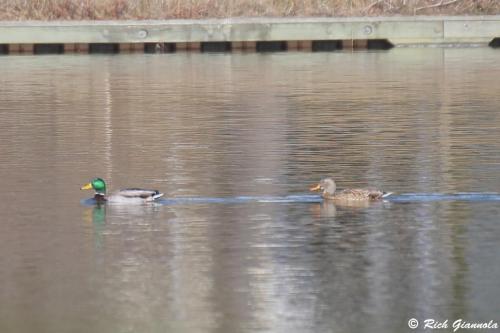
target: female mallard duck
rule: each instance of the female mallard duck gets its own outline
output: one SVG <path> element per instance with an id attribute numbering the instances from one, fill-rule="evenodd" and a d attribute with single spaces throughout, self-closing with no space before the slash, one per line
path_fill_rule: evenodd
<path id="1" fill-rule="evenodd" d="M 375 189 L 345 189 L 335 194 L 336 189 L 336 185 L 333 179 L 329 178 L 325 178 L 320 181 L 320 183 L 310 188 L 310 191 L 323 191 L 321 196 L 325 199 L 341 202 L 352 201 L 374 201 L 379 200 L 388 196 L 393 193 L 388 193 Z"/>
<path id="2" fill-rule="evenodd" d="M 129 188 L 120 190 L 114 193 L 109 196 L 106 195 L 106 185 L 103 179 L 99 178 L 95 178 L 89 183 L 81 187 L 81 190 L 94 189 L 95 191 L 94 199 L 95 199 L 97 203 L 111 202 L 114 203 L 139 203 L 152 202 L 164 195 L 157 190 L 151 190 L 136 188 Z"/>

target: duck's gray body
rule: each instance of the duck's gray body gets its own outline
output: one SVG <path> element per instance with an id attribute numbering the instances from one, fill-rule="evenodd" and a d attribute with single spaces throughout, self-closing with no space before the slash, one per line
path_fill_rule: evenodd
<path id="1" fill-rule="evenodd" d="M 126 188 L 128 189 L 123 189 L 111 195 L 114 196 L 120 196 L 128 198 L 141 198 L 146 200 L 147 201 L 153 201 L 158 198 L 162 197 L 164 194 L 159 192 L 158 190 L 152 190 L 136 188 Z"/>

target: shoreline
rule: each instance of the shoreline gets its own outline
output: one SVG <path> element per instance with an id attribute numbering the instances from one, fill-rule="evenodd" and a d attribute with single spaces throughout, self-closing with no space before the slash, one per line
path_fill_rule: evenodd
<path id="1" fill-rule="evenodd" d="M 97 0 L 0 0 L 0 20 L 42 20 L 46 21 L 67 20 L 104 20 L 199 19 L 241 17 L 342 17 L 412 16 L 419 15 L 444 16 L 455 16 L 500 15 L 500 2 L 489 0 L 350 0 L 217 0 L 199 0 L 195 1 L 175 0 Z"/>

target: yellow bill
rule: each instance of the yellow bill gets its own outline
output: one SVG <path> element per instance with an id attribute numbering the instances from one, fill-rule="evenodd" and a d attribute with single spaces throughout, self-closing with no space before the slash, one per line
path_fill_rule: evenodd
<path id="1" fill-rule="evenodd" d="M 93 184 L 89 183 L 81 187 L 81 190 L 85 190 L 92 189 L 92 185 Z"/>

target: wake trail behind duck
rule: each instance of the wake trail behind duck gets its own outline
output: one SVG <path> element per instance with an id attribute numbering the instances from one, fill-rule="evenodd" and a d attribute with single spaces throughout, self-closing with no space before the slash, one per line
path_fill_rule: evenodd
<path id="1" fill-rule="evenodd" d="M 233 204 L 256 203 L 320 203 L 324 201 L 320 195 L 316 195 L 296 194 L 298 195 L 276 196 L 245 196 L 223 197 L 186 197 L 160 198 L 153 202 L 160 205 L 184 205 L 207 204 Z M 382 201 L 387 202 L 400 203 L 454 201 L 477 202 L 491 202 L 500 201 L 500 193 L 484 192 L 461 192 L 457 193 L 402 193 L 398 194 L 392 193 L 385 193 Z M 92 205 L 96 203 L 93 197 L 82 201 L 83 205 Z"/>

